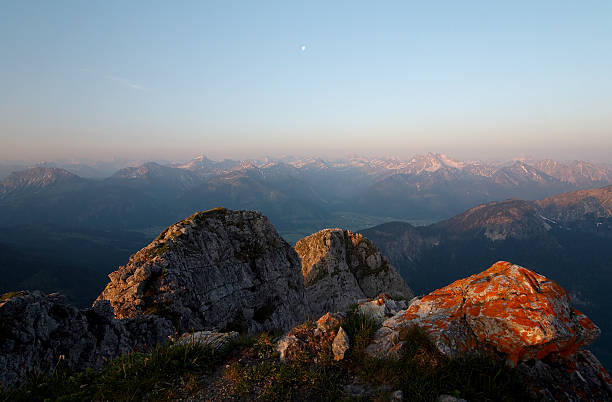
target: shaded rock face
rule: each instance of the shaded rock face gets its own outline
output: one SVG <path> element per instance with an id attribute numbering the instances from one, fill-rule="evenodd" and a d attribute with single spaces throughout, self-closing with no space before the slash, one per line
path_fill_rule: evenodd
<path id="1" fill-rule="evenodd" d="M 543 401 L 612 401 L 612 379 L 594 355 L 589 350 L 582 350 L 569 358 L 554 361 L 544 360 L 533 360 L 521 363 L 517 366 L 522 379 L 531 393 L 534 400 Z"/>
<path id="2" fill-rule="evenodd" d="M 169 335 L 173 333 L 172 323 L 157 316 L 140 317 L 130 320 L 114 320 L 112 308 L 107 302 L 102 302 L 87 310 L 79 310 L 67 304 L 65 297 L 59 294 L 46 295 L 36 291 L 25 291 L 3 296 L 4 300 L 0 300 L 0 383 L 12 384 L 22 380 L 28 373 L 41 372 L 45 373 L 57 369 L 81 370 L 100 367 L 103 361 L 134 350 L 142 350 L 149 346 L 167 342 Z"/>
<path id="3" fill-rule="evenodd" d="M 302 261 L 302 273 L 306 290 L 306 294 L 313 314 L 319 315 L 329 311 L 344 311 L 359 299 L 368 298 L 374 298 L 384 291 L 394 298 L 411 299 L 413 293 L 395 269 L 381 253 L 375 245 L 361 235 L 340 229 L 324 229 L 297 242 L 295 248 Z"/>
<path id="4" fill-rule="evenodd" d="M 368 347 L 368 353 L 375 356 L 381 356 L 397 353 L 403 344 L 402 333 L 411 326 L 417 325 L 426 331 L 442 353 L 454 357 L 463 355 L 475 350 L 488 350 L 504 356 L 511 364 L 536 358 L 541 359 L 551 354 L 566 357 L 575 353 L 580 347 L 592 343 L 599 335 L 600 331 L 587 317 L 570 306 L 569 296 L 558 284 L 528 269 L 506 262 L 498 262 L 483 272 L 455 282 L 431 293 L 411 304 L 409 308 L 384 322 L 382 327 L 376 334 L 374 343 Z"/>
<path id="5" fill-rule="evenodd" d="M 109 275 L 110 281 L 97 300 L 109 300 L 118 319 L 150 314 L 163 316 L 171 320 L 179 332 L 194 330 L 239 330 L 251 333 L 276 328 L 287 329 L 306 318 L 307 308 L 299 260 L 295 252 L 278 234 L 267 218 L 254 211 L 233 211 L 220 208 L 196 214 L 167 228 L 155 241 L 132 256 L 127 264 Z"/>

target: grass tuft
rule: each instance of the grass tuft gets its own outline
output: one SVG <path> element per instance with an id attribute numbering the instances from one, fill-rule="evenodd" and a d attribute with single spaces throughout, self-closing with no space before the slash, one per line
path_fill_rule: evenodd
<path id="1" fill-rule="evenodd" d="M 224 376 L 232 385 L 235 397 L 273 401 L 301 400 L 305 401 L 318 400 L 338 400 L 342 395 L 342 384 L 345 379 L 346 372 L 340 364 L 335 364 L 328 361 L 315 364 L 309 359 L 300 360 L 287 363 L 280 363 L 275 341 L 269 334 L 265 333 L 257 338 L 253 346 L 254 359 L 243 359 L 230 363 L 227 367 Z"/>
<path id="2" fill-rule="evenodd" d="M 239 340 L 218 351 L 197 343 L 158 346 L 148 353 L 133 352 L 109 361 L 101 371 L 90 370 L 74 373 L 66 371 L 42 375 L 33 375 L 21 386 L 5 389 L 0 392 L 0 401 L 71 401 L 94 400 L 164 400 L 181 398 L 181 392 L 197 389 L 199 379 L 211 374 L 215 368 L 221 364 L 236 345 L 240 345 L 245 340 Z"/>
<path id="3" fill-rule="evenodd" d="M 404 335 L 404 342 L 401 358 L 396 360 L 388 359 L 376 359 L 361 355 L 353 366 L 357 375 L 365 382 L 378 386 L 387 385 L 394 389 L 401 389 L 406 397 L 413 401 L 436 401 L 439 395 L 446 394 L 472 401 L 528 401 L 530 398 L 519 378 L 516 370 L 510 369 L 499 357 L 477 352 L 462 359 L 451 359 L 441 354 L 422 329 L 416 326 L 408 329 Z"/>
<path id="4" fill-rule="evenodd" d="M 351 343 L 351 352 L 350 352 L 354 359 L 360 360 L 364 358 L 365 354 L 365 349 L 371 342 L 375 333 L 381 326 L 373 319 L 361 313 L 357 312 L 357 305 L 352 305 L 349 310 L 342 324 L 343 329 L 346 331 Z"/>

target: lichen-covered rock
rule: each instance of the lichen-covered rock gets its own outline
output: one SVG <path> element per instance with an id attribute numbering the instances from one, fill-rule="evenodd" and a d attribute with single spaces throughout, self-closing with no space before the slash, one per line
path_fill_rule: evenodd
<path id="1" fill-rule="evenodd" d="M 245 330 L 251 333 L 271 329 L 288 329 L 306 318 L 308 310 L 298 256 L 278 234 L 267 218 L 255 211 L 233 211 L 220 208 L 198 213 L 167 228 L 149 245 L 132 256 L 127 264 L 109 275 L 110 281 L 97 300 L 110 300 L 117 318 L 135 317 L 141 315 L 154 314 L 169 318 L 180 332 L 199 330 Z"/>
<path id="2" fill-rule="evenodd" d="M 590 352 L 580 348 L 593 342 L 599 334 L 599 329 L 584 315 L 570 306 L 569 296 L 558 284 L 528 269 L 506 262 L 498 262 L 483 272 L 455 282 L 448 286 L 433 292 L 410 304 L 409 308 L 386 320 L 376 334 L 373 342 L 365 349 L 370 356 L 398 358 L 402 353 L 402 346 L 415 325 L 423 329 L 441 352 L 451 357 L 464 357 L 473 353 L 491 352 L 491 358 L 502 355 L 511 366 L 518 365 L 517 369 L 534 400 L 555 401 L 612 400 L 612 380 L 607 372 Z"/>
<path id="3" fill-rule="evenodd" d="M 160 343 L 165 343 L 173 332 L 172 324 L 167 320 L 157 316 L 139 317 L 129 320 L 114 320 L 111 305 L 107 302 L 97 303 L 92 309 L 80 310 L 66 303 L 65 297 L 56 293 L 47 295 L 37 291 L 22 291 L 3 296 L 0 302 L 0 384 L 12 384 L 23 380 L 28 373 L 46 373 L 55 369 L 81 370 L 100 367 L 103 361 L 134 350 L 142 350 Z"/>
<path id="4" fill-rule="evenodd" d="M 302 272 L 306 289 L 306 294 L 313 314 L 318 315 L 328 311 L 346 311 L 350 305 L 355 303 L 358 299 L 373 298 L 383 292 L 387 293 L 393 298 L 411 299 L 413 293 L 395 269 L 379 251 L 377 247 L 363 236 L 346 230 L 338 229 L 324 229 L 297 242 L 295 248 L 302 261 Z"/>
<path id="5" fill-rule="evenodd" d="M 403 343 L 402 335 L 407 328 L 416 325 L 424 329 L 442 353 L 452 357 L 463 356 L 474 350 L 488 350 L 505 356 L 509 363 L 515 366 L 517 362 L 536 358 L 541 359 L 552 353 L 565 357 L 575 353 L 580 347 L 592 343 L 600 333 L 599 329 L 584 315 L 571 307 L 568 294 L 556 283 L 528 269 L 506 262 L 499 262 L 483 272 L 455 282 L 448 286 L 430 293 L 412 304 L 409 308 L 384 322 L 382 328 L 377 331 L 374 343 L 368 346 L 367 351 L 374 356 L 397 355 Z"/>
<path id="6" fill-rule="evenodd" d="M 340 327 L 332 343 L 332 351 L 334 356 L 334 360 L 338 361 L 344 359 L 345 355 L 350 348 L 350 343 L 348 335 L 341 326 Z"/>

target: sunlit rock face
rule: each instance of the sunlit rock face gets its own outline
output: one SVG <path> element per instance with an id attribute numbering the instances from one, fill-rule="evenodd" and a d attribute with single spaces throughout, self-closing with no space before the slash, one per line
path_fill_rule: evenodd
<path id="1" fill-rule="evenodd" d="M 409 300 L 413 297 L 413 293 L 397 271 L 381 253 L 375 245 L 362 235 L 347 230 L 337 229 L 324 229 L 298 241 L 295 248 L 302 261 L 302 272 L 306 289 L 306 293 L 312 313 L 317 316 L 328 311 L 346 311 L 350 305 L 364 298 L 375 298 L 384 292 L 392 298 Z"/>
<path id="2" fill-rule="evenodd" d="M 403 343 L 403 335 L 409 327 L 416 325 L 424 329 L 440 350 L 448 356 L 462 356 L 477 350 L 491 351 L 504 356 L 510 364 L 514 365 L 518 362 L 536 358 L 541 359 L 551 354 L 566 357 L 577 352 L 580 347 L 590 344 L 599 336 L 600 330 L 583 314 L 570 306 L 570 300 L 566 291 L 554 282 L 539 274 L 508 262 L 498 262 L 483 272 L 455 282 L 431 293 L 411 304 L 409 308 L 384 322 L 382 327 L 376 334 L 374 343 L 368 347 L 368 352 L 374 356 L 398 355 Z"/>
<path id="3" fill-rule="evenodd" d="M 306 319 L 308 310 L 298 256 L 289 244 L 282 239 L 266 217 L 255 211 L 235 211 L 220 208 L 197 213 L 167 228 L 149 245 L 131 257 L 128 263 L 109 275 L 110 281 L 98 299 L 109 300 L 115 310 L 115 318 L 127 318 L 141 315 L 154 314 L 171 319 L 178 332 L 197 330 L 237 330 L 252 333 L 270 329 L 287 329 Z"/>

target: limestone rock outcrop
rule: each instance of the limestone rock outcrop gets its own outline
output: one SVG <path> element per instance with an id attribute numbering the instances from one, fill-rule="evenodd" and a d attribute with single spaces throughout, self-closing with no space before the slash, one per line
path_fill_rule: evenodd
<path id="1" fill-rule="evenodd" d="M 435 291 L 412 303 L 408 309 L 385 321 L 375 336 L 375 342 L 367 348 L 373 357 L 397 353 L 402 347 L 402 334 L 407 328 L 416 325 L 424 329 L 441 352 L 452 357 L 461 356 L 478 349 L 492 351 L 502 355 L 514 366 L 519 361 L 544 358 L 552 353 L 565 357 L 575 353 L 583 346 L 590 344 L 599 336 L 600 330 L 583 314 L 571 307 L 568 294 L 559 285 L 543 276 L 522 267 L 504 261 L 496 263 L 484 272 L 462 279 Z"/>
<path id="2" fill-rule="evenodd" d="M 397 301 L 392 299 L 389 295 L 384 293 L 372 300 L 358 300 L 357 311 L 358 313 L 369 317 L 379 324 L 381 324 L 387 319 L 392 317 L 409 306 L 409 302 L 402 300 Z M 417 301 L 417 298 L 412 299 Z"/>
<path id="3" fill-rule="evenodd" d="M 153 314 L 168 318 L 173 322 L 178 332 L 205 330 L 239 330 L 251 333 L 271 329 L 288 329 L 307 318 L 308 309 L 298 255 L 278 234 L 267 218 L 255 211 L 234 211 L 218 208 L 213 210 L 197 213 L 169 227 L 150 244 L 131 257 L 128 263 L 109 275 L 110 281 L 97 300 L 109 300 L 118 319 Z"/>
<path id="4" fill-rule="evenodd" d="M 347 334 L 342 327 L 339 327 L 338 331 L 332 343 L 332 351 L 334 355 L 334 360 L 338 361 L 344 359 L 345 355 L 350 348 L 350 342 L 349 338 Z"/>
<path id="5" fill-rule="evenodd" d="M 468 356 L 472 353 L 489 353 L 492 359 L 502 355 L 510 366 L 516 366 L 533 398 L 547 401 L 612 400 L 612 379 L 594 356 L 582 347 L 590 344 L 598 337 L 600 330 L 582 313 L 571 307 L 568 294 L 559 285 L 543 276 L 520 266 L 501 261 L 493 265 L 484 272 L 454 282 L 411 303 L 409 307 L 384 322 L 366 351 L 370 356 L 400 358 L 402 353 L 402 347 L 413 326 L 421 327 L 441 352 L 449 357 L 458 358 Z"/>
<path id="6" fill-rule="evenodd" d="M 114 320 L 112 309 L 108 302 L 99 302 L 92 309 L 80 310 L 68 304 L 64 296 L 56 293 L 47 295 L 37 291 L 23 291 L 3 295 L 0 301 L 0 384 L 12 384 L 21 380 L 27 375 L 35 372 L 44 373 L 57 369 L 81 370 L 100 367 L 103 361 L 134 350 L 142 350 L 160 343 L 165 343 L 174 330 L 171 323 L 167 320 L 156 316 L 143 316 L 128 320 Z"/>
<path id="7" fill-rule="evenodd" d="M 360 299 L 377 297 L 380 293 L 385 292 L 395 299 L 405 299 L 409 300 L 413 297 L 413 293 L 397 271 L 380 252 L 377 247 L 362 235 L 341 229 L 325 229 L 298 241 L 295 248 L 302 261 L 302 273 L 306 290 L 306 294 L 313 314 L 317 316 L 329 311 L 346 311 L 350 305 L 355 303 Z"/>
<path id="8" fill-rule="evenodd" d="M 325 358 L 326 353 L 332 352 L 335 359 L 340 360 L 344 358 L 346 353 L 350 347 L 350 341 L 347 334 L 341 326 L 345 318 L 344 313 L 326 313 L 315 322 L 308 321 L 293 328 L 283 337 L 278 341 L 277 346 L 281 361 L 285 362 L 290 361 L 311 361 L 318 362 Z"/>

